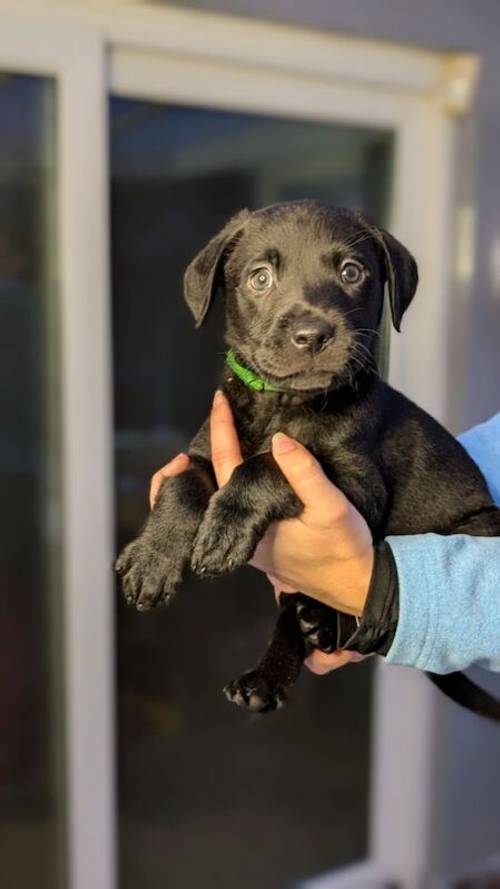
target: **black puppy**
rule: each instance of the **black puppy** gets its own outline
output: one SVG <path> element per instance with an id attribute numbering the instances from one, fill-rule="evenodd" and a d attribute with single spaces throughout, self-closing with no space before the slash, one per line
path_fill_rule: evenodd
<path id="1" fill-rule="evenodd" d="M 416 290 L 418 278 L 415 260 L 395 238 L 367 222 L 360 214 L 310 201 L 300 201 L 237 214 L 193 261 L 185 273 L 185 298 L 198 326 L 203 322 L 216 289 L 224 290 L 226 310 L 226 341 L 230 349 L 222 385 L 232 407 L 245 461 L 218 492 L 211 463 L 207 422 L 190 444 L 191 469 L 165 483 L 139 537 L 125 548 L 116 563 L 128 601 L 143 610 L 170 599 L 189 566 L 199 575 L 219 575 L 246 564 L 271 522 L 299 514 L 302 506 L 269 454 L 272 434 L 284 430 L 312 451 L 328 475 L 365 517 L 376 540 L 392 535 L 428 532 L 500 536 L 500 511 L 493 504 L 482 475 L 458 442 L 424 411 L 379 379 L 374 360 L 386 281 L 396 330 Z M 261 712 L 279 706 L 298 676 L 311 636 L 320 650 L 332 651 L 337 645 L 337 612 L 302 595 L 285 597 L 271 645 L 258 666 L 225 688 L 228 698 L 241 705 Z M 500 717 L 500 705 L 458 673 L 432 678 L 457 701 L 487 715 Z"/>

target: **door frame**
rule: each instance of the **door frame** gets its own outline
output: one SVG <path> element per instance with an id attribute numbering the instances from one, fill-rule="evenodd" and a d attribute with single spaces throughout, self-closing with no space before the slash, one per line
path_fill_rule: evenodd
<path id="1" fill-rule="evenodd" d="M 5 13 L 0 6 L 0 69 L 11 72 L 51 77 L 56 80 L 57 171 L 56 224 L 56 266 L 60 312 L 62 456 L 63 610 L 65 777 L 65 833 L 67 848 L 68 885 L 73 889 L 112 889 L 116 884 L 114 750 L 114 663 L 113 588 L 110 568 L 113 543 L 111 352 L 109 288 L 107 133 L 107 92 L 106 49 L 102 34 L 56 21 L 48 23 Z"/>
<path id="2" fill-rule="evenodd" d="M 108 94 L 394 130 L 396 141 L 390 228 L 418 257 L 421 283 L 416 309 L 410 308 L 404 331 L 391 345 L 390 381 L 441 420 L 447 421 L 447 317 L 451 309 L 454 198 L 455 116 L 468 113 L 473 100 L 478 67 L 473 55 L 432 52 L 271 23 L 113 0 L 61 2 L 0 1 L 0 70 L 53 76 L 57 79 L 58 145 L 58 262 L 61 314 L 64 553 L 65 595 L 64 614 L 67 824 L 70 889 L 115 889 L 116 879 L 115 680 L 112 558 L 114 541 L 113 486 L 113 442 L 109 246 Z M 315 882 L 316 887 L 379 885 L 390 880 L 411 889 L 418 886 L 431 845 L 433 764 L 438 741 L 435 692 L 417 671 L 381 665 L 376 669 L 370 815 L 370 854 L 364 862 Z"/>

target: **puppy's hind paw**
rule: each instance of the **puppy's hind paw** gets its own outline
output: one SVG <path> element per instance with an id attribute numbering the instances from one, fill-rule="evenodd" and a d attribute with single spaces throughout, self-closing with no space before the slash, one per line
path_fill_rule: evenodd
<path id="1" fill-rule="evenodd" d="M 332 653 L 337 647 L 337 617 L 335 611 L 320 603 L 309 601 L 305 603 L 297 602 L 297 617 L 300 629 L 306 642 L 312 647 L 326 653 Z"/>
<path id="2" fill-rule="evenodd" d="M 285 702 L 285 689 L 272 687 L 264 675 L 257 670 L 253 670 L 244 674 L 240 678 L 229 683 L 224 687 L 223 692 L 228 700 L 249 711 L 262 713 L 271 712 L 282 707 Z"/>

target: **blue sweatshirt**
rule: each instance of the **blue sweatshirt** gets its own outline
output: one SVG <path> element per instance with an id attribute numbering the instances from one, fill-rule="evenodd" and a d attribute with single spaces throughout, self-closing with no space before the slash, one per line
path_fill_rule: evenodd
<path id="1" fill-rule="evenodd" d="M 434 534 L 387 537 L 395 559 L 399 582 L 399 614 L 397 630 L 385 660 L 391 663 L 408 665 L 438 673 L 445 673 L 466 668 L 475 662 L 500 672 L 500 538 L 483 538 L 460 535 L 447 537 Z M 460 437 L 461 442 L 482 471 L 495 501 L 500 505 L 500 413 L 488 422 L 474 428 Z"/>

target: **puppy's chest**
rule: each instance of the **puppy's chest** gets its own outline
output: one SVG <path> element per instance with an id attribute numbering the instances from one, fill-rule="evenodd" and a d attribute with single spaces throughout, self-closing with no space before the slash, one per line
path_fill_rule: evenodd
<path id="1" fill-rule="evenodd" d="M 272 437 L 278 432 L 285 433 L 298 441 L 314 453 L 322 462 L 330 463 L 343 454 L 347 448 L 347 432 L 345 428 L 345 424 L 330 417 L 328 419 L 319 417 L 312 412 L 302 411 L 275 411 L 269 413 L 264 417 L 247 417 L 240 434 L 245 455 L 249 456 L 270 451 L 272 444 Z"/>

